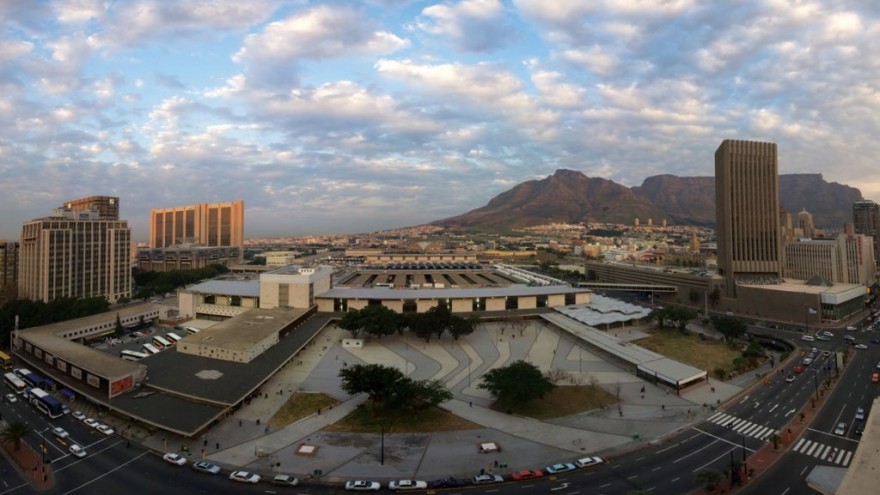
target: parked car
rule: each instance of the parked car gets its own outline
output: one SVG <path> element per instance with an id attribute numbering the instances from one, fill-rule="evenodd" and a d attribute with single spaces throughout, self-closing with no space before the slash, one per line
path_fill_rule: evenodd
<path id="1" fill-rule="evenodd" d="M 76 419 L 82 421 L 86 418 L 85 414 L 80 411 L 76 410 L 78 411 L 73 411 L 72 416 Z"/>
<path id="2" fill-rule="evenodd" d="M 418 490 L 427 489 L 427 482 L 418 480 L 396 480 L 389 482 L 388 488 L 391 490 Z"/>
<path id="3" fill-rule="evenodd" d="M 827 330 L 823 330 L 821 333 L 821 335 L 828 337 L 834 337 L 834 334 L 831 332 Z"/>
<path id="4" fill-rule="evenodd" d="M 802 341 L 806 341 L 811 342 L 815 341 L 815 339 L 813 336 L 809 335 L 803 335 L 801 338 Z"/>
<path id="5" fill-rule="evenodd" d="M 163 455 L 163 460 L 170 463 L 175 465 L 182 466 L 186 464 L 187 460 L 186 458 L 176 453 L 167 453 Z"/>
<path id="6" fill-rule="evenodd" d="M 99 423 L 95 419 L 91 418 L 86 418 L 82 420 L 84 424 L 92 428 L 95 428 Z"/>
<path id="7" fill-rule="evenodd" d="M 854 331 L 858 329 L 854 326 L 847 326 L 846 329 L 848 331 Z"/>
<path id="8" fill-rule="evenodd" d="M 876 383 L 880 382 L 880 373 L 876 372 L 875 371 L 872 375 L 871 380 L 872 383 Z"/>
<path id="9" fill-rule="evenodd" d="M 531 479 L 539 478 L 544 476 L 544 473 L 540 470 L 536 470 L 524 469 L 512 473 L 511 478 L 517 481 Z"/>
<path id="10" fill-rule="evenodd" d="M 287 474 L 278 474 L 273 477 L 271 483 L 272 485 L 281 486 L 298 486 L 299 482 L 298 478 Z"/>
<path id="11" fill-rule="evenodd" d="M 847 423 L 843 422 L 839 422 L 835 428 L 833 433 L 837 435 L 844 436 L 845 436 L 847 428 Z"/>
<path id="12" fill-rule="evenodd" d="M 197 461 L 192 464 L 192 468 L 197 471 L 209 474 L 219 474 L 221 470 L 220 466 L 206 461 Z"/>
<path id="13" fill-rule="evenodd" d="M 18 400 L 14 393 L 9 393 L 4 396 L 6 401 L 10 403 L 10 404 L 18 402 Z"/>
<path id="14" fill-rule="evenodd" d="M 593 456 L 587 457 L 579 459 L 574 464 L 579 468 L 583 468 L 595 466 L 604 463 L 605 461 L 602 457 Z"/>
<path id="15" fill-rule="evenodd" d="M 354 480 L 346 482 L 345 487 L 346 490 L 355 491 L 378 491 L 381 487 L 380 483 L 372 481 L 358 480 Z"/>
<path id="16" fill-rule="evenodd" d="M 830 341 L 831 339 L 830 337 L 823 335 L 817 335 L 816 338 L 817 340 L 822 341 Z"/>
<path id="17" fill-rule="evenodd" d="M 86 450 L 82 447 L 77 444 L 71 444 L 69 448 L 69 452 L 73 455 L 77 457 L 82 458 L 86 456 L 87 454 Z"/>
<path id="18" fill-rule="evenodd" d="M 864 420 L 865 418 L 865 412 L 864 408 L 860 407 L 858 407 L 855 414 L 855 419 L 860 420 Z"/>
<path id="19" fill-rule="evenodd" d="M 853 431 L 856 436 L 860 436 L 863 434 L 864 428 L 864 424 L 861 422 L 857 422 L 854 427 Z"/>
<path id="20" fill-rule="evenodd" d="M 258 483 L 261 479 L 260 475 L 246 471 L 239 470 L 233 472 L 229 475 L 229 479 L 235 481 L 247 483 Z"/>
<path id="21" fill-rule="evenodd" d="M 856 349 L 864 350 L 868 349 L 868 346 L 862 343 L 857 343 L 859 344 L 855 344 L 854 347 Z"/>
<path id="22" fill-rule="evenodd" d="M 498 475 L 483 474 L 472 477 L 472 483 L 475 485 L 479 485 L 488 484 L 499 483 L 504 481 L 502 476 Z"/>
<path id="23" fill-rule="evenodd" d="M 844 338 L 846 341 L 853 342 L 856 340 L 854 336 L 850 335 L 844 335 Z"/>
<path id="24" fill-rule="evenodd" d="M 106 435 L 111 435 L 115 432 L 114 431 L 110 426 L 103 424 L 99 424 L 95 426 L 96 430 Z"/>
<path id="25" fill-rule="evenodd" d="M 430 484 L 430 488 L 434 489 L 439 488 L 455 488 L 467 486 L 468 483 L 467 480 L 449 477 L 432 481 Z"/>
<path id="26" fill-rule="evenodd" d="M 60 427 L 56 427 L 52 429 L 52 434 L 59 438 L 63 439 L 69 437 L 69 434 L 64 428 Z"/>

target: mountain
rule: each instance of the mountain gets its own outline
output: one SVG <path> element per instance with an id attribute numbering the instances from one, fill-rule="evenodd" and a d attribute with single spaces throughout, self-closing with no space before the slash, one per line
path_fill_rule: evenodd
<path id="1" fill-rule="evenodd" d="M 546 178 L 524 182 L 495 197 L 485 206 L 457 216 L 433 222 L 432 225 L 460 228 L 466 230 L 499 231 L 557 222 L 565 223 L 600 222 L 631 224 L 638 217 L 645 224 L 650 217 L 657 224 L 664 218 L 671 224 L 715 226 L 715 188 L 714 177 L 681 177 L 666 175 L 647 177 L 641 186 L 628 188 L 603 178 L 590 178 L 577 171 L 561 169 Z M 815 226 L 822 228 L 838 228 L 851 219 L 852 203 L 863 197 L 858 189 L 837 183 L 827 183 L 821 174 L 780 174 L 780 204 L 796 218 L 796 214 L 805 208 L 813 215 Z"/>

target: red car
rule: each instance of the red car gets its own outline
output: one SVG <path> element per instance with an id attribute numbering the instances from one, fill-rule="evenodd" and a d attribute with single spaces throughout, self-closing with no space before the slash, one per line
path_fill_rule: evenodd
<path id="1" fill-rule="evenodd" d="M 794 372 L 799 374 L 803 372 L 803 367 L 799 365 L 798 365 L 794 367 Z"/>
<path id="2" fill-rule="evenodd" d="M 511 476 L 512 479 L 517 481 L 531 479 L 539 478 L 544 476 L 544 473 L 540 470 L 519 470 L 521 471 L 514 472 Z"/>

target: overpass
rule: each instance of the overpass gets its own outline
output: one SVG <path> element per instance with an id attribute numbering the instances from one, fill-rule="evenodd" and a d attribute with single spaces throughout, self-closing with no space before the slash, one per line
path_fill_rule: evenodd
<path id="1" fill-rule="evenodd" d="M 592 281 L 594 282 L 579 282 L 577 286 L 596 290 L 615 291 L 636 291 L 645 292 L 668 293 L 674 293 L 678 292 L 678 287 L 673 285 L 657 284 L 625 283 L 615 283 Z"/>

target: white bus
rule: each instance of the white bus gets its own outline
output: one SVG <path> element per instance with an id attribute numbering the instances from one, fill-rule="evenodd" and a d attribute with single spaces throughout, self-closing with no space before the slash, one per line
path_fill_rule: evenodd
<path id="1" fill-rule="evenodd" d="M 58 418 L 63 415 L 63 404 L 56 398 L 39 388 L 30 388 L 28 400 L 41 412 L 52 419 Z"/>
<path id="2" fill-rule="evenodd" d="M 148 353 L 153 354 L 157 354 L 161 351 L 158 348 L 151 344 L 147 343 L 142 346 L 144 350 Z"/>
<path id="3" fill-rule="evenodd" d="M 150 354 L 142 352 L 127 350 L 121 350 L 120 353 L 120 357 L 124 360 L 133 361 L 137 361 L 144 358 L 148 357 Z"/>
<path id="4" fill-rule="evenodd" d="M 170 341 L 171 341 L 172 345 L 177 343 L 178 342 L 183 338 L 181 337 L 175 333 L 171 332 L 170 332 L 166 334 L 166 338 Z"/>
<path id="5" fill-rule="evenodd" d="M 152 345 L 156 347 L 160 350 L 170 346 L 172 344 L 163 337 L 157 335 L 152 338 Z"/>
<path id="6" fill-rule="evenodd" d="M 10 372 L 4 374 L 4 380 L 7 386 L 17 394 L 21 395 L 27 387 L 27 384 L 19 377 L 15 374 Z"/>
<path id="7" fill-rule="evenodd" d="M 201 331 L 197 328 L 193 327 L 186 326 L 188 327 L 184 327 L 188 334 L 195 334 L 200 332 Z"/>

